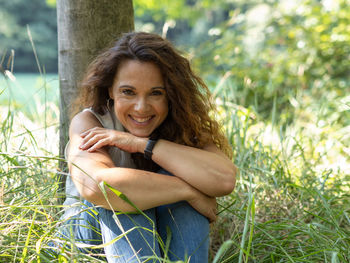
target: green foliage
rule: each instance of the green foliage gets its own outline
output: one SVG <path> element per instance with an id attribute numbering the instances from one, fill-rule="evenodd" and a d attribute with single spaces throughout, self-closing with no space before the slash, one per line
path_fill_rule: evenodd
<path id="1" fill-rule="evenodd" d="M 14 50 L 16 65 L 14 69 L 17 72 L 38 72 L 27 30 L 28 25 L 37 48 L 40 61 L 44 66 L 46 72 L 57 72 L 57 39 L 56 12 L 55 8 L 48 6 L 44 0 L 33 0 L 28 3 L 22 0 L 16 0 L 10 1 L 4 0 L 0 0 L 0 15 L 1 19 L 0 32 L 0 57 L 9 56 L 10 50 Z"/>
<path id="2" fill-rule="evenodd" d="M 306 95 L 318 100 L 335 102 L 331 109 L 344 107 L 344 103 L 337 103 L 349 92 L 350 64 L 350 36 L 349 31 L 350 17 L 349 0 L 326 1 L 302 0 L 296 2 L 284 1 L 232 1 L 228 0 L 212 1 L 176 1 L 168 6 L 166 2 L 142 1 L 134 1 L 137 28 L 154 31 L 158 33 L 167 33 L 167 37 L 188 52 L 188 56 L 193 59 L 193 64 L 198 72 L 204 77 L 211 88 L 221 95 L 222 99 L 253 109 L 263 118 L 268 118 L 274 106 L 282 113 L 278 117 L 279 123 L 287 123 L 292 120 L 297 101 L 305 103 L 302 97 Z M 337 121 L 349 123 L 349 112 L 345 111 Z M 218 78 L 221 74 L 222 78 L 218 88 Z M 331 113 L 327 113 L 327 117 L 331 117 Z"/>
<path id="3" fill-rule="evenodd" d="M 49 111 L 56 114 L 52 116 L 47 116 L 47 119 L 53 119 L 58 122 L 59 111 L 58 106 L 59 97 L 58 86 L 58 74 L 46 74 L 42 76 L 38 74 L 22 73 L 18 73 L 13 76 L 11 80 L 5 76 L 0 76 L 0 89 L 4 89 L 0 97 L 0 105 L 7 105 L 9 101 L 13 101 L 13 106 L 16 110 L 20 110 L 24 114 L 32 120 L 39 120 L 44 110 L 45 104 L 52 109 Z"/>
<path id="4" fill-rule="evenodd" d="M 236 5 L 233 1 L 222 0 L 216 1 L 211 0 L 203 1 L 154 1 L 134 0 L 135 18 L 136 30 L 153 31 L 165 35 L 178 45 L 181 45 L 185 48 L 196 46 L 208 39 L 208 30 L 214 25 L 222 22 L 227 19 L 227 12 Z"/>
<path id="5" fill-rule="evenodd" d="M 46 0 L 47 5 L 51 7 L 56 7 L 56 0 Z"/>
<path id="6" fill-rule="evenodd" d="M 213 249 L 218 250 L 215 260 L 219 258 L 221 262 L 348 262 L 350 258 L 350 222 L 349 218 L 350 188 L 350 177 L 348 171 L 348 158 L 343 159 L 341 147 L 334 151 L 330 151 L 323 145 L 326 141 L 335 148 L 339 137 L 346 136 L 347 131 L 337 129 L 327 125 L 320 127 L 316 124 L 310 123 L 306 126 L 302 119 L 295 119 L 292 124 L 283 131 L 274 129 L 271 125 L 257 120 L 256 115 L 247 109 L 230 104 L 221 106 L 223 119 L 231 142 L 234 146 L 236 165 L 241 169 L 235 193 L 230 196 L 223 198 L 221 204 L 222 208 L 219 220 L 212 230 Z M 306 113 L 311 109 L 305 108 Z M 326 137 L 321 136 L 326 133 Z"/>
<path id="7" fill-rule="evenodd" d="M 174 19 L 178 19 L 182 17 L 183 11 L 188 12 L 188 9 L 185 9 L 186 5 L 185 4 L 186 0 L 180 0 L 176 1 L 166 0 L 161 2 L 154 0 L 134 0 L 133 3 L 135 7 L 135 16 L 139 17 L 147 14 L 149 17 L 152 13 L 152 18 L 156 21 L 163 20 L 168 17 Z"/>
<path id="8" fill-rule="evenodd" d="M 350 74 L 350 36 L 349 31 L 350 17 L 349 0 L 332 1 L 333 7 L 328 8 L 318 1 L 306 0 L 294 4 L 284 1 L 251 7 L 244 12 L 242 7 L 231 11 L 229 20 L 217 27 L 217 35 L 212 36 L 209 41 L 203 43 L 195 54 L 195 64 L 199 71 L 207 77 L 213 87 L 215 83 L 215 77 L 219 74 L 227 76 L 223 87 L 225 100 L 229 100 L 246 107 L 252 107 L 264 117 L 268 116 L 272 109 L 274 98 L 276 101 L 278 110 L 286 109 L 280 117 L 282 122 L 289 121 L 293 116 L 294 107 L 293 102 L 307 94 L 318 100 L 336 100 L 344 96 L 349 92 Z M 347 112 L 338 120 L 348 124 L 349 113 Z"/>

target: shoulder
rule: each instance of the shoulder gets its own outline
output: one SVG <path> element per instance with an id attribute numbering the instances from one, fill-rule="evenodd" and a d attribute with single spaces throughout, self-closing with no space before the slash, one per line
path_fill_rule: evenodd
<path id="1" fill-rule="evenodd" d="M 95 115 L 90 111 L 89 110 L 85 110 L 80 112 L 73 117 L 71 121 L 71 125 L 72 125 L 83 122 L 99 122 Z"/>
<path id="2" fill-rule="evenodd" d="M 85 131 L 94 127 L 102 127 L 102 126 L 99 120 L 95 117 L 93 113 L 89 111 L 82 111 L 75 115 L 72 119 L 70 125 L 70 133 L 81 133 Z"/>
<path id="3" fill-rule="evenodd" d="M 106 149 L 100 149 L 92 153 L 79 149 L 82 142 L 81 132 L 82 133 L 86 131 L 95 127 L 102 127 L 102 126 L 98 119 L 91 112 L 87 111 L 82 111 L 74 116 L 71 121 L 69 129 L 69 146 L 67 150 L 67 155 L 69 162 L 75 161 L 81 167 L 81 161 L 84 162 L 88 161 L 90 164 L 93 163 L 97 165 L 97 166 L 101 164 L 111 167 L 113 166 L 112 160 Z"/>

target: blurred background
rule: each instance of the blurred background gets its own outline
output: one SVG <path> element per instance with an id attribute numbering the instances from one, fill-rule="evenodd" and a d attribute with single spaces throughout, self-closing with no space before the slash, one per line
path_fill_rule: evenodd
<path id="1" fill-rule="evenodd" d="M 134 0 L 135 20 L 136 30 L 140 30 L 159 33 L 173 41 L 192 62 L 196 70 L 206 81 L 210 88 L 224 99 L 251 109 L 262 118 L 267 118 L 275 106 L 278 110 L 278 120 L 287 123 L 293 118 L 293 113 L 301 107 L 311 106 L 315 103 L 327 102 L 327 107 L 322 109 L 322 114 L 330 123 L 349 124 L 348 102 L 350 57 L 350 9 L 348 0 L 298 0 L 294 1 L 254 0 L 206 0 L 198 1 L 186 0 L 166 1 L 144 0 Z M 35 89 L 42 86 L 36 76 L 39 72 L 37 64 L 38 61 L 47 77 L 48 86 L 47 94 L 50 100 L 57 99 L 57 33 L 55 0 L 31 0 L 29 5 L 26 0 L 0 1 L 0 54 L 2 70 L 9 68 L 16 77 L 19 86 L 14 95 L 26 104 L 25 100 L 41 92 Z M 31 41 L 33 41 L 38 59 L 36 60 Z M 335 116 L 334 112 L 342 112 Z"/>

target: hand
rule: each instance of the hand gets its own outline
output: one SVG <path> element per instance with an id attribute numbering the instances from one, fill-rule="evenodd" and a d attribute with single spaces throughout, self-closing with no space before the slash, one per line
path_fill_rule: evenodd
<path id="1" fill-rule="evenodd" d="M 80 149 L 90 152 L 96 151 L 96 150 L 105 146 L 112 146 L 117 147 L 122 150 L 132 153 L 138 152 L 140 148 L 144 142 L 144 138 L 137 137 L 127 132 L 123 132 L 115 130 L 102 128 L 100 127 L 95 127 L 84 132 L 80 135 L 83 139 L 81 144 Z"/>
<path id="2" fill-rule="evenodd" d="M 208 218 L 210 222 L 214 222 L 216 220 L 217 214 L 216 216 L 217 211 L 217 207 L 216 198 L 212 197 L 210 197 L 196 190 L 195 197 L 187 201 L 191 206 L 201 214 Z"/>

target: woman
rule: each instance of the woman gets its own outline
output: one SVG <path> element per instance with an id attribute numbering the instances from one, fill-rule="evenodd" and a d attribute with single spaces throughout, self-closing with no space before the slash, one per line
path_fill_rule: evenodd
<path id="1" fill-rule="evenodd" d="M 230 147 L 217 122 L 210 117 L 214 109 L 210 101 L 209 92 L 203 81 L 192 72 L 188 60 L 181 56 L 169 42 L 154 34 L 140 32 L 124 34 L 115 45 L 98 56 L 90 66 L 81 87 L 69 131 L 70 141 L 67 153 L 71 178 L 68 181 L 68 189 L 72 195 L 71 179 L 84 203 L 76 215 L 72 216 L 73 208 L 65 212 L 70 218 L 61 230 L 61 235 L 77 241 L 81 248 L 90 245 L 104 249 L 108 262 L 139 262 L 153 257 L 154 262 L 161 258 L 203 263 L 208 261 L 209 221 L 214 221 L 216 217 L 216 197 L 227 195 L 234 189 L 236 169 L 230 159 L 231 153 Z M 128 198 L 129 202 L 117 195 L 115 189 Z M 72 204 L 72 198 L 67 198 L 66 204 Z M 142 209 L 143 213 L 132 213 Z"/>

